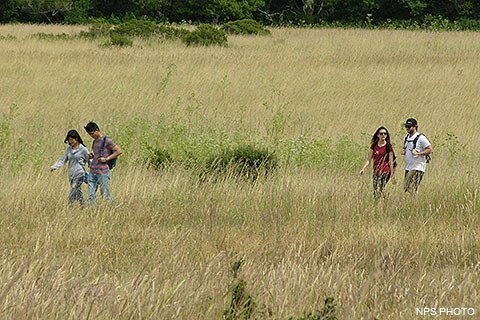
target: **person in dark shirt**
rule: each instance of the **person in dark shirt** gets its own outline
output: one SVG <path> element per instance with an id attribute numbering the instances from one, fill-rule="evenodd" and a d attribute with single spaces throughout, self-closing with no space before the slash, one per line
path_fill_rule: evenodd
<path id="1" fill-rule="evenodd" d="M 374 196 L 375 200 L 384 195 L 384 190 L 386 185 L 394 172 L 394 151 L 390 141 L 390 136 L 388 130 L 382 126 L 377 129 L 372 138 L 369 153 L 366 161 L 360 172 L 362 176 L 373 158 L 373 176 Z"/>

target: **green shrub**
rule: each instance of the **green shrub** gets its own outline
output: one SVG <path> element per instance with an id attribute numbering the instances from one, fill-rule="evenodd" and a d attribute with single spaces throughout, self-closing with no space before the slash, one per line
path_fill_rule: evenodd
<path id="1" fill-rule="evenodd" d="M 230 148 L 225 150 L 218 155 L 210 158 L 207 162 L 207 173 L 220 174 L 225 174 L 229 176 L 246 178 L 250 180 L 255 180 L 260 177 L 266 175 L 276 168 L 277 164 L 277 159 L 274 153 L 265 148 L 260 148 L 249 145 L 247 145 L 234 148 Z"/>
<path id="2" fill-rule="evenodd" d="M 227 36 L 225 31 L 217 28 L 215 26 L 208 24 L 201 24 L 195 30 L 184 35 L 182 39 L 187 46 L 193 46 L 191 45 L 202 46 L 219 45 L 223 46 L 227 44 Z"/>
<path id="3" fill-rule="evenodd" d="M 180 39 L 190 33 L 188 30 L 173 27 L 163 24 L 157 24 L 153 21 L 147 20 L 132 19 L 125 22 L 122 22 L 117 25 L 108 22 L 104 19 L 97 19 L 92 21 L 89 31 L 80 33 L 81 37 L 89 38 L 106 37 L 113 35 L 128 37 L 140 37 L 144 38 L 157 37 L 162 37 L 169 40 L 172 39 Z"/>
<path id="4" fill-rule="evenodd" d="M 186 36 L 190 33 L 188 30 L 180 28 L 176 28 L 168 26 L 163 24 L 156 25 L 155 32 L 156 35 L 164 37 L 166 39 L 181 39 Z"/>
<path id="5" fill-rule="evenodd" d="M 230 34 L 243 35 L 269 35 L 270 31 L 266 29 L 263 25 L 256 21 L 252 19 L 244 19 L 225 23 L 223 27 L 222 27 L 226 32 Z"/>
<path id="6" fill-rule="evenodd" d="M 154 35 L 156 27 L 155 23 L 151 21 L 143 20 L 129 20 L 118 25 L 113 28 L 112 34 L 135 37 L 150 37 Z"/>
<path id="7" fill-rule="evenodd" d="M 101 46 L 106 47 L 116 46 L 123 47 L 130 47 L 133 45 L 133 41 L 127 37 L 122 35 L 114 34 L 113 33 L 110 37 L 110 40 L 102 44 Z"/>
<path id="8" fill-rule="evenodd" d="M 59 34 L 45 33 L 41 32 L 43 33 L 36 33 L 32 35 L 33 38 L 37 38 L 41 40 L 55 41 L 60 40 L 70 40 L 74 38 L 74 37 L 68 34 L 64 33 Z"/>
<path id="9" fill-rule="evenodd" d="M 81 37 L 89 38 L 104 37 L 108 37 L 110 34 L 110 32 L 113 28 L 113 24 L 112 24 L 108 22 L 104 19 L 91 19 L 91 24 L 88 31 L 87 32 L 83 31 L 79 33 Z"/>
<path id="10" fill-rule="evenodd" d="M 161 169 L 171 164 L 172 164 L 172 157 L 169 152 L 161 148 L 156 148 L 148 146 L 146 148 L 147 153 L 146 158 L 146 163 L 148 167 L 152 167 L 155 169 Z"/>

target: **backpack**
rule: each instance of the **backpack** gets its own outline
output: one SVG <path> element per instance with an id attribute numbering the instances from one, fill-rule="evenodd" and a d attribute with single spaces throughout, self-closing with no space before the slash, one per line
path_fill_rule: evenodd
<path id="1" fill-rule="evenodd" d="M 110 170 L 114 168 L 116 166 L 117 162 L 117 158 L 113 158 L 115 159 L 111 159 L 106 162 Z M 105 150 L 105 144 L 107 137 L 108 136 L 103 136 L 102 141 L 101 147 L 101 151 L 100 156 L 102 156 Z M 94 141 L 92 144 L 92 151 L 94 148 Z M 114 152 L 110 152 L 110 156 L 112 153 Z"/>
<path id="2" fill-rule="evenodd" d="M 419 133 L 415 138 L 413 141 L 413 149 L 416 149 L 416 145 L 419 138 L 419 137 L 423 135 L 424 136 L 422 133 Z M 408 135 L 406 135 L 404 139 L 404 149 L 406 145 L 408 140 Z M 426 163 L 429 163 L 431 159 L 430 155 L 426 155 Z"/>
<path id="3" fill-rule="evenodd" d="M 387 143 L 386 148 L 387 154 L 387 158 L 385 159 L 389 160 L 389 154 L 391 150 L 393 154 L 393 159 L 392 164 L 393 162 L 393 168 L 396 168 L 397 166 L 397 159 L 394 151 L 392 147 L 391 149 L 391 144 L 389 143 Z"/>

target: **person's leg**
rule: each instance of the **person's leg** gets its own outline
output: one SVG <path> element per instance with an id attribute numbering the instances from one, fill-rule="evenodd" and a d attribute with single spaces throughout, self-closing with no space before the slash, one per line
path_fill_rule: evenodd
<path id="1" fill-rule="evenodd" d="M 379 180 L 379 196 L 385 197 L 384 193 L 385 187 L 389 180 L 391 175 L 389 174 L 381 174 Z"/>
<path id="2" fill-rule="evenodd" d="M 420 171 L 415 171 L 413 175 L 412 182 L 412 187 L 415 193 L 416 192 L 418 191 L 418 188 L 422 180 L 423 176 L 424 173 Z"/>
<path id="3" fill-rule="evenodd" d="M 70 179 L 70 183 L 71 187 L 68 198 L 68 202 L 70 206 L 71 205 L 74 203 L 76 195 L 75 196 L 76 190 L 75 179 Z"/>
<path id="4" fill-rule="evenodd" d="M 82 175 L 78 177 L 77 182 L 77 199 L 80 203 L 82 207 L 84 206 L 85 202 L 83 193 L 82 188 L 85 179 L 85 175 L 82 174 Z"/>
<path id="5" fill-rule="evenodd" d="M 380 186 L 380 175 L 373 175 L 373 181 L 374 195 L 374 199 L 377 200 L 380 194 L 379 188 Z"/>
<path id="6" fill-rule="evenodd" d="M 110 186 L 111 172 L 110 172 L 100 175 L 99 176 L 100 194 L 101 192 L 102 197 L 110 202 L 113 202 L 110 191 Z"/>
<path id="7" fill-rule="evenodd" d="M 95 205 L 96 203 L 96 193 L 98 181 L 99 174 L 89 173 L 88 178 L 88 204 L 91 205 L 91 204 Z"/>
<path id="8" fill-rule="evenodd" d="M 414 193 L 412 192 L 417 192 L 418 188 L 419 185 L 423 177 L 423 172 L 415 170 L 409 170 L 411 171 L 406 171 L 405 176 L 405 184 L 404 186 L 405 192 L 409 192 Z"/>
<path id="9" fill-rule="evenodd" d="M 404 191 L 407 192 L 411 192 L 411 187 L 413 175 L 414 171 L 407 171 L 406 169 L 405 173 L 404 182 Z"/>

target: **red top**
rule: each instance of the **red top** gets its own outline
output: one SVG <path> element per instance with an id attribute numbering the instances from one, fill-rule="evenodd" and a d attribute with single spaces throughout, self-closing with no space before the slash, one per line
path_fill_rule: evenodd
<path id="1" fill-rule="evenodd" d="M 386 145 L 385 145 L 381 147 L 377 145 L 370 147 L 373 151 L 373 157 L 374 175 L 384 174 L 388 174 L 391 173 L 391 169 L 389 164 L 387 150 Z M 390 152 L 393 152 L 393 148 L 390 144 Z"/>

